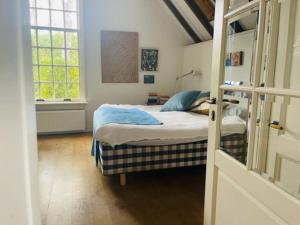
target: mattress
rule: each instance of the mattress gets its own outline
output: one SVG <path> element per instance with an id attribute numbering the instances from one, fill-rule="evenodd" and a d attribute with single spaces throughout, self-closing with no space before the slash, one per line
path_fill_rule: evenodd
<path id="1" fill-rule="evenodd" d="M 123 144 L 113 147 L 110 145 L 103 143 L 97 143 L 96 160 L 97 165 L 100 165 L 103 175 L 109 175 L 134 172 L 181 167 L 204 165 L 206 164 L 207 146 L 207 140 L 181 144 L 140 146 Z M 221 138 L 220 147 L 222 150 L 242 163 L 245 163 L 247 152 L 247 139 L 245 134 L 232 134 Z"/>
<path id="2" fill-rule="evenodd" d="M 149 113 L 163 123 L 163 125 L 142 125 L 120 124 L 107 124 L 100 127 L 94 131 L 94 138 L 98 141 L 114 146 L 123 144 L 138 145 L 162 145 L 186 143 L 204 140 L 208 139 L 208 123 L 209 121 L 208 116 L 189 112 L 160 112 L 161 106 L 126 105 L 111 105 L 105 104 L 100 107 L 110 106 L 108 107 L 133 108 L 138 108 Z M 222 136 L 225 136 L 233 134 L 241 134 L 245 133 L 246 126 L 243 120 L 235 116 L 232 116 L 223 118 L 222 125 Z"/>

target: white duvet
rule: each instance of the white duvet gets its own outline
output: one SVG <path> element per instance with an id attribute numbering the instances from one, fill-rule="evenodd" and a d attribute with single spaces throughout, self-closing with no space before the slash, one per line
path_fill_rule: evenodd
<path id="1" fill-rule="evenodd" d="M 99 128 L 95 132 L 95 138 L 99 141 L 107 143 L 113 146 L 123 144 L 150 145 L 172 144 L 185 143 L 195 141 L 206 140 L 208 137 L 208 116 L 189 112 L 160 112 L 161 106 L 124 105 L 115 105 L 105 104 L 100 107 L 109 106 L 109 107 L 130 108 L 137 108 L 146 111 L 163 123 L 163 125 L 141 125 L 119 124 L 107 124 Z M 246 128 L 245 122 L 238 117 L 232 116 L 223 118 L 222 127 L 222 136 L 238 133 L 243 134 Z"/>

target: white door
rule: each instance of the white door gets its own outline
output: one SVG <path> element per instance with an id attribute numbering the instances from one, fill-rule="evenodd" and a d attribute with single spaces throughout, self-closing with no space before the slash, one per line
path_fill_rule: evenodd
<path id="1" fill-rule="evenodd" d="M 249 1 L 217 0 L 215 15 L 211 96 L 217 101 L 211 101 L 207 165 L 204 225 L 300 225 L 300 0 L 257 0 Z M 246 155 L 245 160 L 238 160 L 226 153 L 235 149 L 223 149 L 222 144 L 222 136 L 225 132 L 222 128 L 222 124 L 227 118 L 235 119 L 239 124 L 243 124 L 246 137 Z M 224 105 L 223 99 L 234 99 L 236 104 Z"/>

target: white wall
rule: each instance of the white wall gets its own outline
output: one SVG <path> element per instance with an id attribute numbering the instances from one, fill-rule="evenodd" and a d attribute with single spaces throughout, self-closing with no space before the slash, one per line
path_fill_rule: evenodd
<path id="1" fill-rule="evenodd" d="M 86 94 L 88 103 L 87 108 L 87 128 L 91 130 L 92 124 L 92 115 L 94 110 L 104 103 L 144 104 L 146 100 L 148 92 L 152 91 L 167 94 L 173 94 L 175 87 L 175 77 L 181 74 L 183 55 L 183 46 L 189 43 L 190 39 L 182 32 L 180 28 L 170 16 L 165 13 L 165 7 L 160 0 L 128 0 L 124 1 L 116 0 L 90 0 L 84 2 L 85 53 L 86 59 L 85 63 L 86 73 Z M 133 84 L 105 84 L 101 83 L 101 61 L 100 30 L 109 30 L 130 31 L 139 32 L 139 47 L 159 48 L 159 71 L 155 73 L 146 73 L 139 71 L 139 83 Z M 143 74 L 155 74 L 155 85 L 147 85 L 143 84 Z"/>
<path id="2" fill-rule="evenodd" d="M 202 74 L 200 78 L 194 78 L 190 76 L 186 77 L 181 80 L 181 89 L 186 90 L 209 90 L 210 86 L 211 69 L 212 65 L 211 66 L 212 60 L 212 49 L 213 41 L 207 41 L 196 44 L 190 45 L 185 47 L 184 50 L 183 64 L 182 73 L 183 74 L 187 73 L 192 70 L 199 70 Z"/>
<path id="3" fill-rule="evenodd" d="M 37 158 L 36 135 L 34 106 L 33 85 L 33 81 L 31 69 L 30 29 L 25 30 L 24 28 L 29 28 L 29 15 L 24 11 L 28 12 L 28 1 L 10 0 L 1 0 L 0 5 L 0 99 L 0 185 L 0 225 L 36 225 L 40 224 L 39 206 L 37 175 Z"/>

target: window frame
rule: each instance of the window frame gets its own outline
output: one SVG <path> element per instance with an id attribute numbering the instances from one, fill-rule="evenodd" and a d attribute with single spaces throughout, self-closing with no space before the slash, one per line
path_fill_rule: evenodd
<path id="1" fill-rule="evenodd" d="M 54 92 L 54 85 L 61 83 L 66 86 L 66 95 L 62 98 L 55 98 L 54 93 L 52 99 L 35 98 L 37 103 L 41 101 L 46 103 L 59 102 L 68 102 L 69 98 L 72 102 L 85 102 L 86 97 L 85 94 L 85 73 L 84 40 L 83 29 L 84 31 L 83 15 L 82 11 L 83 7 L 83 0 L 75 0 L 77 5 L 77 10 L 66 10 L 64 4 L 62 9 L 52 9 L 50 3 L 51 5 L 51 0 L 48 0 L 49 4 L 48 8 L 37 7 L 36 0 L 34 0 L 35 4 L 36 5 L 32 7 L 30 3 L 29 6 L 30 12 L 33 8 L 35 11 L 35 25 L 30 24 L 30 30 L 35 32 L 36 44 L 35 46 L 31 44 L 31 50 L 36 49 L 36 55 L 37 61 L 35 65 L 32 61 L 32 69 L 37 66 L 38 72 L 38 76 L 39 81 L 37 82 L 34 81 L 34 84 L 38 84 L 40 93 L 40 88 L 41 84 L 46 83 L 52 84 L 53 92 Z M 67 95 L 68 84 L 78 82 L 72 82 L 68 81 L 68 74 L 67 69 L 72 68 L 78 68 L 79 76 L 78 80 L 79 90 L 79 98 L 70 98 Z M 49 10 L 49 26 L 38 26 L 37 16 L 37 10 L 40 9 Z M 50 47 L 39 46 L 38 41 L 38 31 L 42 30 L 49 31 L 50 35 Z M 51 11 L 56 11 L 63 12 L 63 22 L 64 28 L 52 27 L 52 18 Z M 40 64 L 39 59 L 39 49 L 51 49 L 51 64 L 45 65 Z M 40 66 L 48 66 L 52 68 L 51 81 L 47 82 L 40 82 Z M 65 28 L 66 23 L 65 16 L 66 12 L 76 13 L 77 17 L 77 28 Z M 52 36 L 52 32 L 56 32 L 56 31 L 64 33 L 64 47 L 53 47 Z M 77 40 L 78 44 L 77 48 L 67 48 L 66 33 L 75 31 L 77 34 Z M 62 65 L 57 65 L 53 63 L 53 50 L 64 50 L 65 54 L 64 59 L 66 64 Z M 78 65 L 67 65 L 67 51 L 71 50 L 75 50 L 78 54 Z M 56 82 L 54 78 L 53 68 L 58 68 L 60 67 L 65 69 L 65 81 L 61 82 Z M 64 0 L 61 1 L 64 3 Z"/>

